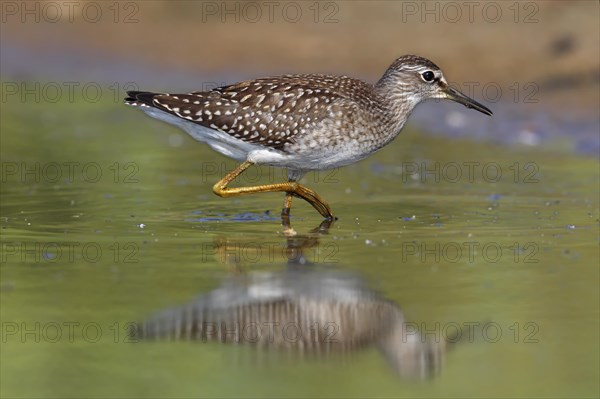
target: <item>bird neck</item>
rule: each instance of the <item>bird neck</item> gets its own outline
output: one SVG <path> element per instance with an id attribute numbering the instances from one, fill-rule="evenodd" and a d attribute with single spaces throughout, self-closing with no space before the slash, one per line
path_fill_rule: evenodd
<path id="1" fill-rule="evenodd" d="M 374 87 L 374 90 L 382 101 L 387 111 L 389 120 L 391 125 L 390 133 L 395 136 L 400 133 L 409 116 L 417 104 L 423 99 L 416 94 L 412 94 L 414 90 L 407 86 L 389 77 L 386 73 Z"/>

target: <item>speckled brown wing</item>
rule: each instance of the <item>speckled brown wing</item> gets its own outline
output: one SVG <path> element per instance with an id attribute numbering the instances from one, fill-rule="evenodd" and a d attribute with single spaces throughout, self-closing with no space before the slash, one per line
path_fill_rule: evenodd
<path id="1" fill-rule="evenodd" d="M 331 106 L 336 103 L 354 101 L 361 98 L 360 92 L 370 90 L 370 86 L 358 80 L 343 77 L 320 75 L 289 75 L 272 78 L 264 78 L 221 87 L 205 92 L 194 92 L 186 94 L 160 94 L 137 92 L 128 93 L 131 98 L 197 124 L 226 133 L 245 142 L 260 144 L 274 149 L 283 150 L 287 144 L 294 143 L 296 138 L 315 125 L 330 117 Z"/>

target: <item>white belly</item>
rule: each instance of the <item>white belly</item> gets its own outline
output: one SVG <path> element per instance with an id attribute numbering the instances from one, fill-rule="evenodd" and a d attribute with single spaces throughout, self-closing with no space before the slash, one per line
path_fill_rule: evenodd
<path id="1" fill-rule="evenodd" d="M 143 111 L 150 116 L 181 128 L 196 140 L 207 144 L 216 151 L 226 156 L 241 162 L 247 160 L 260 164 L 299 170 L 322 170 L 329 169 L 355 162 L 359 159 L 353 159 L 344 150 L 333 153 L 326 153 L 318 150 L 311 154 L 298 155 L 290 154 L 274 149 L 270 149 L 258 144 L 249 143 L 231 136 L 227 134 L 186 120 L 155 108 L 142 107 Z"/>

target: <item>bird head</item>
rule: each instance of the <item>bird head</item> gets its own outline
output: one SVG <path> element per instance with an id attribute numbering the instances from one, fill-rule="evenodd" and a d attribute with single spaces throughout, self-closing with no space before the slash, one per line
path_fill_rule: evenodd
<path id="1" fill-rule="evenodd" d="M 488 108 L 480 103 L 462 93 L 449 85 L 441 69 L 431 61 L 425 58 L 413 55 L 407 55 L 399 58 L 391 65 L 376 86 L 377 88 L 384 87 L 391 92 L 394 99 L 414 105 L 426 99 L 448 99 L 459 103 L 469 108 L 474 109 L 487 115 L 492 115 L 492 111 Z"/>

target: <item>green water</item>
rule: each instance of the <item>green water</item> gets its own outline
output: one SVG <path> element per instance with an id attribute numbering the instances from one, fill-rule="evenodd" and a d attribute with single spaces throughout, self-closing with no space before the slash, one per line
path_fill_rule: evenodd
<path id="1" fill-rule="evenodd" d="M 494 323 L 495 329 L 456 346 L 446 354 L 440 374 L 424 381 L 399 380 L 374 347 L 367 347 L 348 357 L 299 357 L 284 351 L 268 351 L 241 345 L 193 342 L 128 342 L 128 323 L 140 321 L 161 309 L 185 303 L 218 287 L 227 276 L 263 271 L 282 273 L 286 267 L 286 238 L 276 217 L 284 200 L 279 193 L 224 199 L 212 195 L 211 186 L 235 164 L 165 125 L 119 104 L 29 104 L 3 103 L 0 129 L 2 166 L 1 207 L 2 256 L 1 293 L 2 312 L 1 391 L 2 397 L 312 397 L 493 397 L 522 396 L 597 397 L 599 393 L 598 264 L 598 161 L 557 152 L 499 147 L 490 144 L 429 137 L 409 128 L 391 145 L 365 161 L 341 170 L 306 176 L 305 183 L 329 201 L 339 218 L 326 234 L 310 233 L 322 220 L 312 208 L 296 198 L 292 211 L 292 225 L 300 238 L 312 242 L 303 252 L 309 261 L 356 274 L 383 297 L 399 305 L 407 320 L 437 332 L 451 323 Z M 239 184 L 279 181 L 281 171 L 264 168 L 242 179 Z"/>

